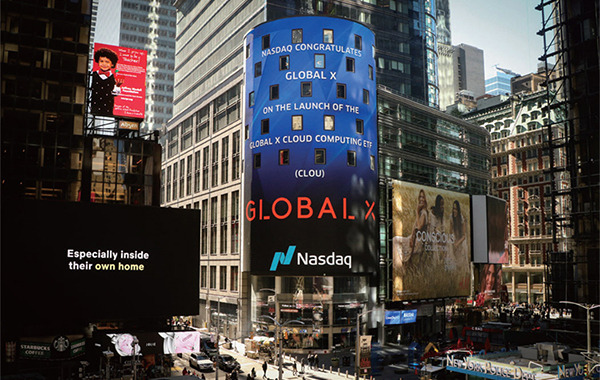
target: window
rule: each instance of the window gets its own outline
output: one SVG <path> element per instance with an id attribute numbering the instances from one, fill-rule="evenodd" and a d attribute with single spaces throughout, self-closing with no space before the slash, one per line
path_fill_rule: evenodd
<path id="1" fill-rule="evenodd" d="M 254 76 L 257 77 L 261 76 L 262 72 L 262 64 L 261 62 L 257 62 L 255 65 Z"/>
<path id="2" fill-rule="evenodd" d="M 324 69 L 325 67 L 325 55 L 323 54 L 314 54 L 314 67 L 318 69 Z"/>
<path id="3" fill-rule="evenodd" d="M 221 146 L 222 147 L 221 152 L 221 183 L 224 184 L 228 182 L 229 174 L 229 137 L 227 136 L 222 139 Z"/>
<path id="4" fill-rule="evenodd" d="M 373 80 L 373 68 L 370 64 L 368 67 L 368 71 L 369 79 L 372 80 Z"/>
<path id="5" fill-rule="evenodd" d="M 332 44 L 333 42 L 333 30 L 329 29 L 323 29 L 323 43 L 327 43 Z"/>
<path id="6" fill-rule="evenodd" d="M 336 84 L 336 96 L 337 98 L 346 99 L 346 85 L 344 84 L 338 84 L 340 83 Z"/>
<path id="7" fill-rule="evenodd" d="M 365 104 L 369 104 L 369 91 L 365 89 L 363 89 L 363 103 Z"/>
<path id="8" fill-rule="evenodd" d="M 303 41 L 303 30 L 301 29 L 293 29 L 292 32 L 292 43 L 296 44 L 297 43 L 302 43 Z"/>
<path id="9" fill-rule="evenodd" d="M 236 266 L 232 266 L 230 272 L 230 291 L 238 291 L 238 267 Z"/>
<path id="10" fill-rule="evenodd" d="M 356 119 L 356 132 L 359 134 L 364 134 L 364 121 L 360 119 Z"/>
<path id="11" fill-rule="evenodd" d="M 172 165 L 173 169 L 173 186 L 172 191 L 173 189 L 172 196 L 173 200 L 175 200 L 177 199 L 178 191 L 178 181 L 177 177 L 178 171 L 178 163 L 175 163 Z"/>
<path id="12" fill-rule="evenodd" d="M 326 150 L 321 148 L 317 148 L 316 150 L 315 148 L 315 164 L 325 164 L 326 162 Z"/>
<path id="13" fill-rule="evenodd" d="M 206 288 L 207 286 L 207 267 L 205 266 L 201 266 L 201 271 L 200 282 L 201 288 Z"/>
<path id="14" fill-rule="evenodd" d="M 262 50 L 268 49 L 270 46 L 270 35 L 266 35 L 262 37 Z"/>
<path id="15" fill-rule="evenodd" d="M 292 118 L 292 130 L 303 130 L 303 116 L 301 115 L 293 115 Z"/>
<path id="16" fill-rule="evenodd" d="M 219 157 L 218 152 L 219 154 L 219 144 L 220 143 L 216 142 L 212 144 L 212 159 L 211 180 L 211 186 L 216 187 L 218 184 L 218 175 Z"/>
<path id="17" fill-rule="evenodd" d="M 324 130 L 328 130 L 331 131 L 335 130 L 335 120 L 333 115 L 324 115 Z"/>
<path id="18" fill-rule="evenodd" d="M 240 132 L 236 131 L 233 135 L 232 142 L 232 180 L 236 180 L 240 178 Z"/>
<path id="19" fill-rule="evenodd" d="M 312 97 L 312 82 L 301 82 L 301 97 Z"/>
<path id="20" fill-rule="evenodd" d="M 356 165 L 356 151 L 347 151 L 347 165 L 350 166 L 355 167 Z"/>
<path id="21" fill-rule="evenodd" d="M 347 57 L 346 60 L 346 71 L 350 72 L 354 72 L 355 70 L 355 61 L 353 58 Z"/>
<path id="22" fill-rule="evenodd" d="M 362 37 L 359 35 L 355 35 L 355 49 L 362 50 Z"/>
<path id="23" fill-rule="evenodd" d="M 375 157 L 376 156 L 372 155 L 370 157 L 370 169 L 374 171 L 375 169 Z"/>
<path id="24" fill-rule="evenodd" d="M 279 165 L 289 165 L 289 150 L 287 149 L 283 150 L 279 150 Z"/>
<path id="25" fill-rule="evenodd" d="M 255 96 L 254 92 L 250 92 L 249 95 L 249 106 L 252 107 L 254 106 L 255 100 Z"/>
<path id="26" fill-rule="evenodd" d="M 269 97 L 270 95 L 270 100 L 280 99 L 279 98 L 279 86 L 277 85 L 271 85 L 270 88 Z"/>
<path id="27" fill-rule="evenodd" d="M 250 52 L 250 47 L 248 43 L 245 48 L 245 55 L 246 59 L 249 58 Z"/>
<path id="28" fill-rule="evenodd" d="M 216 289 L 216 266 L 210 266 L 210 288 L 212 289 Z"/>
<path id="29" fill-rule="evenodd" d="M 227 279 L 227 267 L 225 266 L 220 266 L 219 283 L 219 290 L 227 290 L 227 285 L 226 287 Z"/>
<path id="30" fill-rule="evenodd" d="M 269 119 L 265 119 L 261 120 L 261 134 L 268 134 L 269 132 Z"/>
<path id="31" fill-rule="evenodd" d="M 288 70 L 290 67 L 290 59 L 289 55 L 283 55 L 285 56 L 280 56 L 279 61 L 279 70 Z"/>
<path id="32" fill-rule="evenodd" d="M 260 168 L 261 166 L 261 154 L 259 153 L 255 154 L 254 153 L 253 160 L 253 164 L 254 168 Z"/>

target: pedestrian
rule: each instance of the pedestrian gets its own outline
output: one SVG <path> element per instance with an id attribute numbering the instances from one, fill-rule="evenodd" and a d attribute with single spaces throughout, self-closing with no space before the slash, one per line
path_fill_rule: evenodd
<path id="1" fill-rule="evenodd" d="M 305 372 L 304 365 L 304 358 L 301 358 L 300 363 L 300 367 L 301 373 L 304 373 Z"/>
<path id="2" fill-rule="evenodd" d="M 267 361 L 265 360 L 262 365 L 263 373 L 263 378 L 266 378 L 267 367 L 268 369 Z"/>
<path id="3" fill-rule="evenodd" d="M 314 356 L 314 360 L 316 369 L 318 369 L 319 361 L 318 355 L 316 353 Z"/>
<path id="4" fill-rule="evenodd" d="M 202 380 L 206 380 L 206 378 L 204 374 L 205 373 L 202 373 L 200 379 Z"/>
<path id="5" fill-rule="evenodd" d="M 293 367 L 293 375 L 296 376 L 297 376 L 298 372 L 297 367 L 297 362 L 298 361 L 294 360 Z"/>
<path id="6" fill-rule="evenodd" d="M 256 372 L 254 366 L 251 371 L 251 375 L 254 380 L 256 377 Z"/>

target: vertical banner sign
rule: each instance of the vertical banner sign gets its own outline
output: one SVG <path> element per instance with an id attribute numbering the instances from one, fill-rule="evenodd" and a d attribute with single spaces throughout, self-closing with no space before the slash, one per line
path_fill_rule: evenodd
<path id="1" fill-rule="evenodd" d="M 110 45 L 94 43 L 94 59 L 91 77 L 90 98 L 90 113 L 97 116 L 120 117 L 134 119 L 144 119 L 145 109 L 147 51 Z"/>
<path id="2" fill-rule="evenodd" d="M 359 369 L 360 374 L 367 374 L 369 369 L 371 368 L 371 342 L 372 336 L 359 336 Z"/>
<path id="3" fill-rule="evenodd" d="M 253 275 L 286 275 L 325 276 L 375 272 L 378 268 L 377 163 L 376 92 L 373 32 L 363 25 L 346 19 L 307 16 L 286 18 L 262 24 L 248 33 L 245 39 L 245 63 L 244 124 L 248 130 L 244 146 L 244 263 Z"/>

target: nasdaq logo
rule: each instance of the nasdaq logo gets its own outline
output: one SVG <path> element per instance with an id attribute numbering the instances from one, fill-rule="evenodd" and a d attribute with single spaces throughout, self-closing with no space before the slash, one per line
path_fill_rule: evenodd
<path id="1" fill-rule="evenodd" d="M 271 264 L 270 271 L 276 271 L 278 264 L 280 263 L 283 265 L 290 265 L 291 261 L 293 257 L 296 246 L 289 246 L 286 255 L 282 252 L 275 252 L 273 259 Z"/>

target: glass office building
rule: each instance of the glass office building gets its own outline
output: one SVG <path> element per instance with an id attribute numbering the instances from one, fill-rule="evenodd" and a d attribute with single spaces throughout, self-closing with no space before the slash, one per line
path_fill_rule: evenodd
<path id="1" fill-rule="evenodd" d="M 486 94 L 495 95 L 502 95 L 511 94 L 511 79 L 518 75 L 515 73 L 510 74 L 502 71 L 496 71 L 496 75 L 493 77 L 485 80 L 485 90 Z"/>

